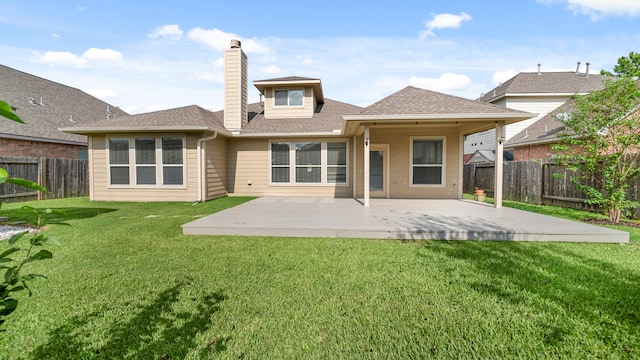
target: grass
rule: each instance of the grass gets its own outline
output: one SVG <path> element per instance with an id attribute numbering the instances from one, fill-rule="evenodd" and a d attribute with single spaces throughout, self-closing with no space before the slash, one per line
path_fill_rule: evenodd
<path id="1" fill-rule="evenodd" d="M 513 359 L 584 358 L 632 359 L 640 356 L 640 234 L 631 233 L 631 244 L 400 241 L 388 240 L 205 236 L 183 236 L 179 226 L 195 218 L 249 200 L 245 198 L 227 198 L 196 205 L 180 203 L 102 203 L 80 198 L 36 202 L 29 205 L 64 210 L 71 227 L 53 226 L 45 232 L 60 239 L 62 246 L 53 249 L 54 259 L 31 264 L 33 271 L 49 275 L 33 285 L 34 296 L 22 298 L 17 312 L 7 319 L 6 332 L 0 334 L 0 358 L 55 359 L 141 359 L 360 358 Z M 6 203 L 0 215 L 19 206 Z"/>

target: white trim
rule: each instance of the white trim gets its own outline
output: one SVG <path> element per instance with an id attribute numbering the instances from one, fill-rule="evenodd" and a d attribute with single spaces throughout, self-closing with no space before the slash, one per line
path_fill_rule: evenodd
<path id="1" fill-rule="evenodd" d="M 446 152 L 447 154 L 446 145 L 446 136 L 411 136 L 409 143 L 409 187 L 429 187 L 433 188 L 435 187 L 439 188 L 446 187 Z M 421 167 L 441 167 L 441 180 L 440 184 L 413 184 L 413 171 L 414 167 L 413 160 L 413 146 L 414 140 L 429 140 L 442 141 L 442 164 L 429 164 Z"/>
<path id="2" fill-rule="evenodd" d="M 88 187 L 89 185 L 89 200 L 92 201 L 95 199 L 95 180 L 93 167 L 96 165 L 93 159 L 93 136 L 88 136 L 88 150 L 89 182 Z M 108 150 L 107 152 L 107 164 L 108 162 Z M 110 178 L 110 173 L 108 173 L 107 177 Z M 111 181 L 108 178 L 107 181 Z"/>

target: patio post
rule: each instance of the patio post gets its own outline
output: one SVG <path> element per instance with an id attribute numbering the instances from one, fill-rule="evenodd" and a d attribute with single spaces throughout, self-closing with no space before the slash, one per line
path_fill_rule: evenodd
<path id="1" fill-rule="evenodd" d="M 369 207 L 370 205 L 370 144 L 370 130 L 368 125 L 365 125 L 364 132 L 364 193 L 364 207 Z"/>
<path id="2" fill-rule="evenodd" d="M 495 167 L 494 190 L 494 208 L 502 208 L 503 186 L 503 150 L 505 139 L 504 122 L 496 122 L 495 155 Z"/>

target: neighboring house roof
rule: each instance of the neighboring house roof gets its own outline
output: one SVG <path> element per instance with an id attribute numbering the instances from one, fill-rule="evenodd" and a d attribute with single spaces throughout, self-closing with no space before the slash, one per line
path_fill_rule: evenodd
<path id="1" fill-rule="evenodd" d="M 21 117 L 25 124 L 17 123 L 0 117 L 0 137 L 34 141 L 86 145 L 86 136 L 61 132 L 57 128 L 79 124 L 84 124 L 109 117 L 117 119 L 127 113 L 115 107 L 80 90 L 0 65 L 0 98 L 14 108 L 17 115 Z"/>
<path id="2" fill-rule="evenodd" d="M 561 122 L 557 117 L 561 114 L 574 112 L 573 101 L 568 101 L 529 126 L 511 138 L 505 143 L 505 147 L 514 147 L 539 144 L 555 142 L 558 138 L 558 133 L 562 131 L 564 128 Z"/>
<path id="3" fill-rule="evenodd" d="M 491 163 L 495 162 L 495 150 L 477 150 L 469 159 L 466 163 Z M 509 151 L 503 151 L 503 161 L 513 161 L 513 153 Z"/>
<path id="4" fill-rule="evenodd" d="M 589 93 L 596 90 L 600 90 L 604 88 L 604 80 L 614 78 L 596 74 L 589 74 L 587 77 L 584 73 L 568 72 L 524 72 L 516 75 L 480 97 L 480 101 L 485 102 L 493 102 L 505 96 L 529 95 L 569 94 L 569 95 Z"/>
<path id="5" fill-rule="evenodd" d="M 60 130 L 70 132 L 86 134 L 91 133 L 139 131 L 214 131 L 225 132 L 223 121 L 222 112 L 212 112 L 195 105 L 141 114 L 121 116 L 113 120 L 101 120 L 92 122 L 85 125 L 61 128 Z"/>
<path id="6" fill-rule="evenodd" d="M 464 114 L 481 116 L 485 115 L 493 117 L 502 115 L 509 116 L 524 116 L 524 118 L 529 118 L 531 114 L 525 112 L 483 102 L 476 101 L 423 89 L 409 86 L 365 108 L 365 109 L 357 115 L 365 116 L 386 115 L 394 115 L 398 116 L 407 115 L 430 115 L 446 117 L 449 115 L 458 116 Z"/>

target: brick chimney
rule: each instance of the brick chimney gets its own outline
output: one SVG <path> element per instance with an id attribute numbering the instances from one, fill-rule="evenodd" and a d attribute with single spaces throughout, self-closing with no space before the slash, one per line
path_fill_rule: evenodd
<path id="1" fill-rule="evenodd" d="M 224 51 L 224 126 L 229 130 L 240 130 L 246 124 L 248 115 L 247 109 L 248 97 L 248 84 L 247 57 L 241 48 L 241 42 L 238 40 L 231 40 L 231 48 Z"/>

